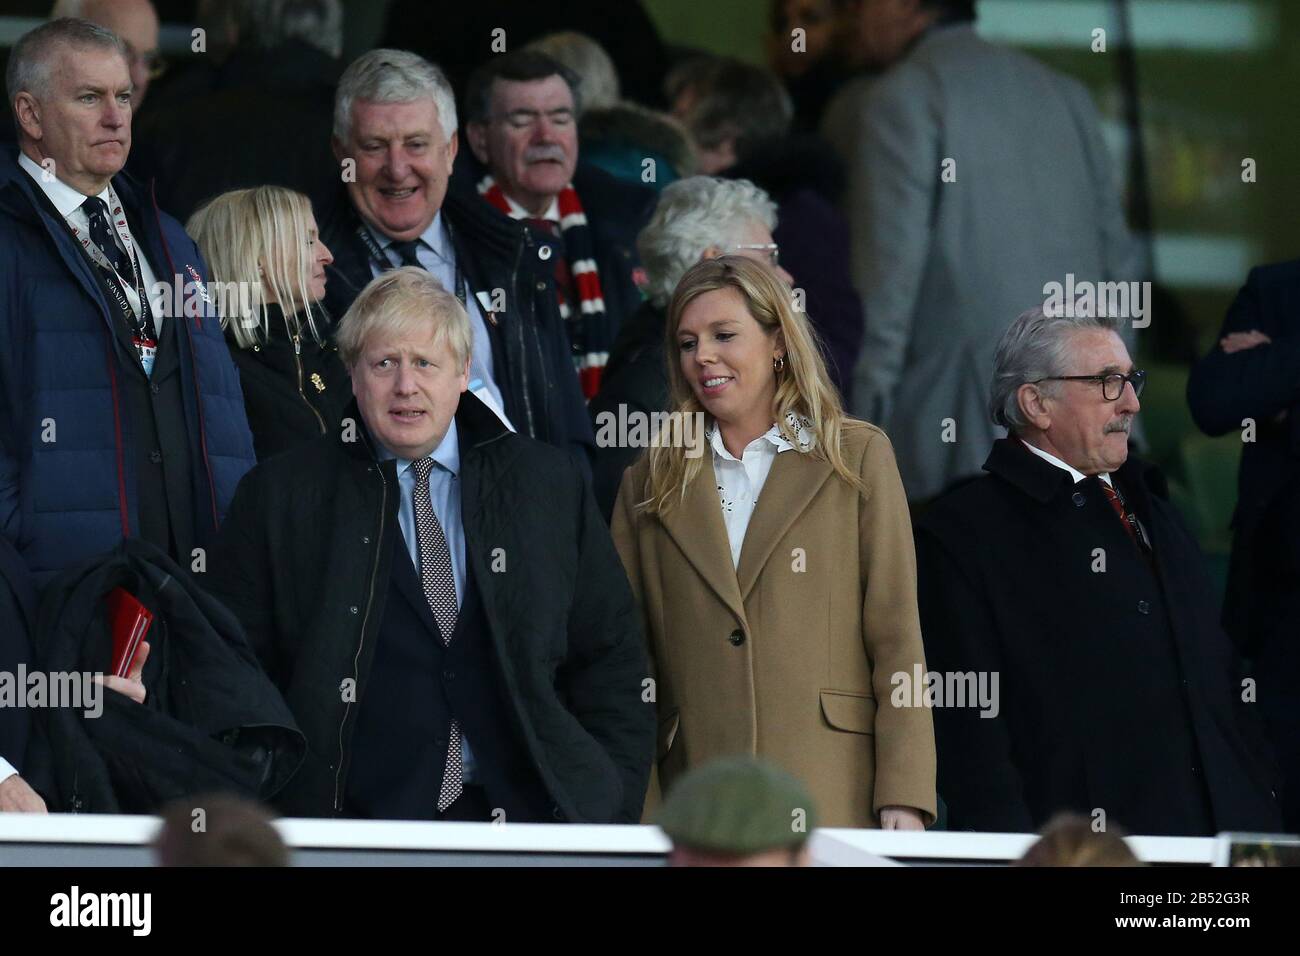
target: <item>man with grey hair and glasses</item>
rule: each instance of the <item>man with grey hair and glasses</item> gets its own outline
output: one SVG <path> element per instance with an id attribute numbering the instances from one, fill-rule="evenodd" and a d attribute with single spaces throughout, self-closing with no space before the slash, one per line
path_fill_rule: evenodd
<path id="1" fill-rule="evenodd" d="M 1167 499 L 1163 477 L 1129 454 L 1128 442 L 1146 375 L 1132 363 L 1115 319 L 1090 315 L 1050 316 L 1038 308 L 1022 314 L 1004 334 L 996 350 L 990 401 L 991 418 L 1010 433 L 995 441 L 981 476 L 951 489 L 920 514 L 916 528 L 920 607 L 929 667 L 924 694 L 899 695 L 894 705 L 934 704 L 940 787 L 954 829 L 1032 833 L 1060 810 L 1088 814 L 1097 828 L 1118 823 L 1134 834 L 1208 836 L 1224 830 L 1268 831 L 1279 826 L 1272 761 L 1263 738 L 1250 679 L 1219 626 L 1216 594 L 1194 540 Z"/>

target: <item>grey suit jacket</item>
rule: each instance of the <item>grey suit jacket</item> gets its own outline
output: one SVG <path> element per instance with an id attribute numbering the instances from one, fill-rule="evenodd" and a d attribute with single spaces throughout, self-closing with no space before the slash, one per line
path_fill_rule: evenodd
<path id="1" fill-rule="evenodd" d="M 900 63 L 876 78 L 851 83 L 828 109 L 823 132 L 841 154 L 849 174 L 846 209 L 852 226 L 854 280 L 864 300 L 866 335 L 853 386 L 854 413 L 883 427 L 893 442 L 909 499 L 929 498 L 960 477 L 979 474 L 991 443 L 1005 432 L 992 424 L 987 409 L 994 351 L 1002 333 L 1018 314 L 1044 302 L 1043 286 L 1050 281 L 1144 280 L 1143 253 L 1127 231 L 1113 169 L 1092 101 L 1083 86 L 1023 54 L 982 41 L 969 24 L 932 28 Z"/>

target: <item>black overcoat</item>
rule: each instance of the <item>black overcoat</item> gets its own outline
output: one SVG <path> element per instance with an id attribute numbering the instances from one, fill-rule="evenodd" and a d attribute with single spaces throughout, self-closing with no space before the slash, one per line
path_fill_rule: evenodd
<path id="1" fill-rule="evenodd" d="M 1250 689 L 1233 646 L 1219 624 L 1215 593 L 1195 544 L 1164 495 L 1164 482 L 1156 471 L 1131 457 L 1113 476 L 1152 542 L 1154 559 L 1148 563 L 1104 496 L 1097 477 L 1075 484 L 1069 473 L 1034 455 L 1016 438 L 997 441 L 984 467 L 989 474 L 952 489 L 918 518 L 916 532 L 920 607 L 928 667 L 933 671 L 998 674 L 996 717 L 946 701 L 935 710 L 939 784 L 954 829 L 1036 831 L 1057 811 L 1074 810 L 1140 834 L 1207 835 L 1224 830 L 1269 830 L 1279 826 L 1273 770 Z"/>

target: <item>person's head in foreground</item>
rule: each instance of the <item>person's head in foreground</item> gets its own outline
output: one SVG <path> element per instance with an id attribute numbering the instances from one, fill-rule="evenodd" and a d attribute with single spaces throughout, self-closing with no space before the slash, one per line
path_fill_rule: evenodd
<path id="1" fill-rule="evenodd" d="M 262 806 L 252 801 L 226 794 L 208 794 L 180 799 L 168 805 L 162 812 L 162 827 L 154 843 L 157 865 L 165 867 L 190 866 L 258 866 L 277 867 L 290 865 L 290 853 L 271 821 L 272 817 Z"/>
<path id="2" fill-rule="evenodd" d="M 1041 830 L 1041 838 L 1028 849 L 1021 859 L 1013 864 L 1019 866 L 1080 867 L 1121 867 L 1142 865 L 1123 839 L 1123 831 L 1113 827 L 1101 832 L 1094 830 L 1090 819 L 1077 814 L 1064 813 L 1056 816 Z"/>
<path id="3" fill-rule="evenodd" d="M 751 757 L 718 758 L 689 772 L 671 789 L 656 821 L 673 843 L 668 862 L 674 866 L 810 866 L 807 838 L 817 824 L 811 796 L 797 779 L 773 765 Z"/>
<path id="4" fill-rule="evenodd" d="M 1040 306 L 1021 314 L 1004 334 L 996 352 L 989 410 L 993 421 L 1026 442 L 1050 454 L 1085 475 L 1107 474 L 1118 470 L 1127 460 L 1129 435 L 1140 406 L 1138 398 L 1145 382 L 1145 373 L 1137 370 L 1119 333 L 1119 319 L 1089 315 L 1049 317 Z"/>
<path id="5" fill-rule="evenodd" d="M 359 412 L 372 440 L 401 459 L 415 461 L 430 455 L 443 440 L 468 383 L 472 336 L 468 315 L 456 297 L 445 291 L 437 279 L 424 269 L 408 266 L 384 273 L 367 284 L 340 322 L 335 338 L 341 360 L 349 370 Z"/>

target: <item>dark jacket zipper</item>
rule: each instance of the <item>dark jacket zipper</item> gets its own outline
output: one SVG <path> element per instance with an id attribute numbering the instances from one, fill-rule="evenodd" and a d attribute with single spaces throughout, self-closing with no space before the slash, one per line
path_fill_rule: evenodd
<path id="1" fill-rule="evenodd" d="M 300 397 L 316 418 L 320 426 L 322 436 L 327 430 L 324 420 L 309 400 L 304 392 L 303 369 L 300 358 L 300 335 L 291 335 L 294 348 L 295 365 L 297 370 L 297 386 Z"/>
<path id="2" fill-rule="evenodd" d="M 364 645 L 369 617 L 374 598 L 375 586 L 382 554 L 384 529 L 387 512 L 387 485 L 382 466 L 377 463 L 373 465 L 379 476 L 382 488 L 378 531 L 376 537 L 375 557 L 370 579 L 366 607 L 362 618 L 360 639 L 353 663 L 353 692 L 354 700 L 359 688 L 359 661 Z M 343 775 L 346 759 L 344 740 L 345 725 L 352 705 L 350 701 L 346 706 L 339 728 L 339 753 L 334 800 L 334 812 L 342 812 L 341 799 L 343 784 Z"/>
<path id="3" fill-rule="evenodd" d="M 522 379 L 522 391 L 527 422 L 528 433 L 533 439 L 545 440 L 546 436 L 539 435 L 537 431 L 529 387 L 527 346 L 524 340 L 524 317 L 521 309 L 519 319 L 515 324 L 519 346 L 520 372 Z M 516 255 L 511 274 L 511 287 L 517 295 L 520 289 L 518 279 L 519 268 L 526 247 L 531 247 L 532 242 L 526 227 L 521 226 L 521 237 L 523 241 L 516 245 Z M 545 364 L 544 359 L 539 365 L 540 372 L 545 373 Z M 533 290 L 529 289 L 530 302 Z"/>

